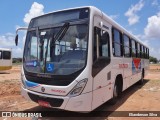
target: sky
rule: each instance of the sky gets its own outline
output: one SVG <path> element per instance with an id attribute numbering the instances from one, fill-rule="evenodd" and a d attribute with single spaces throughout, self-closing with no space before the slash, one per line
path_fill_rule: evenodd
<path id="1" fill-rule="evenodd" d="M 160 59 L 160 0 L 22 0 L 1 0 L 0 3 L 0 48 L 12 48 L 13 53 L 13 57 L 22 57 L 24 41 L 25 41 L 25 36 L 26 32 L 20 32 L 19 43 L 19 44 L 16 48 L 14 41 L 15 36 L 15 32 L 18 27 L 27 27 L 31 19 L 31 18 L 50 12 L 63 9 L 82 6 L 94 6 L 100 9 L 101 10 L 122 26 L 128 31 L 135 35 L 138 38 L 145 44 L 150 48 L 150 55 L 159 59 Z"/>

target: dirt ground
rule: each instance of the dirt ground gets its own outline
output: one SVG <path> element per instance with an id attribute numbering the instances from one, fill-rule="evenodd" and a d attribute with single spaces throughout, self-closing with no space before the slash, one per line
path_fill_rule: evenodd
<path id="1" fill-rule="evenodd" d="M 105 116 L 100 117 L 88 118 L 89 119 L 93 119 L 114 120 L 138 120 L 150 120 L 154 119 L 155 120 L 159 120 L 160 118 L 156 117 L 126 117 L 113 117 L 114 112 L 117 111 L 160 111 L 160 65 L 150 65 L 149 74 L 145 77 L 145 81 L 144 85 L 140 86 L 136 84 L 131 87 L 125 91 L 123 93 L 117 104 L 113 106 L 111 106 L 107 103 L 103 104 L 103 105 L 96 109 L 96 111 L 115 111 L 108 116 L 109 117 L 103 117 Z M 49 108 L 43 108 L 39 106 L 35 103 L 30 101 L 25 100 L 20 94 L 20 84 L 21 86 L 20 79 L 20 73 L 21 67 L 19 64 L 18 66 L 14 66 L 11 70 L 3 72 L 0 72 L 0 111 L 23 111 L 27 110 L 32 111 L 47 111 L 52 110 Z M 0 120 L 10 120 L 11 118 L 9 119 L 5 118 L 0 118 Z M 18 119 L 19 120 L 21 118 L 12 118 L 14 120 Z M 25 120 L 28 120 L 32 118 L 30 118 L 25 118 Z M 78 119 L 87 119 L 85 118 L 75 118 Z M 55 118 L 58 119 L 64 119 L 62 118 Z M 71 119 L 76 119 L 74 118 L 68 118 Z M 49 120 L 50 118 L 45 119 Z"/>

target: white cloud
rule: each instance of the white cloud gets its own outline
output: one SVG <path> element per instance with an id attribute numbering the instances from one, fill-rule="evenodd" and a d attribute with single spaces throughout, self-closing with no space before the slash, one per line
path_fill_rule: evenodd
<path id="1" fill-rule="evenodd" d="M 0 47 L 10 47 L 14 45 L 14 41 L 15 35 L 11 33 L 8 33 L 4 35 L 0 35 Z"/>
<path id="2" fill-rule="evenodd" d="M 16 25 L 15 28 L 16 30 L 22 26 Z"/>
<path id="3" fill-rule="evenodd" d="M 125 14 L 126 17 L 127 15 L 128 19 L 129 25 L 132 25 L 138 22 L 139 22 L 139 18 L 140 18 L 137 14 L 137 12 L 141 10 L 142 9 L 144 5 L 144 1 L 142 0 L 141 0 L 137 3 L 138 4 L 132 5 L 131 6 Z"/>
<path id="4" fill-rule="evenodd" d="M 156 47 L 152 44 L 151 45 L 151 41 L 144 36 L 146 35 L 138 35 L 135 37 L 139 36 L 138 37 L 144 45 L 148 46 L 149 47 L 150 55 L 151 56 L 153 56 L 159 59 L 160 59 L 160 52 L 157 52 L 158 48 Z"/>
<path id="5" fill-rule="evenodd" d="M 142 43 L 150 48 L 152 47 L 150 46 L 148 38 L 145 37 L 147 36 L 140 34 L 136 35 L 134 35 L 135 37 L 139 39 Z"/>
<path id="6" fill-rule="evenodd" d="M 159 47 L 158 53 L 160 54 L 160 49 Z"/>
<path id="7" fill-rule="evenodd" d="M 30 20 L 33 18 L 44 14 L 44 10 L 43 12 L 44 6 L 43 5 L 36 2 L 34 2 L 31 7 L 28 13 L 26 13 L 24 19 L 23 19 L 26 24 L 29 24 Z"/>
<path id="8" fill-rule="evenodd" d="M 135 35 L 136 37 L 140 39 L 143 44 L 149 47 L 150 55 L 151 56 L 153 56 L 159 59 L 160 59 L 160 56 L 159 47 L 155 46 L 160 43 L 155 39 L 154 43 L 155 41 L 155 45 L 153 44 L 151 39 L 147 36 L 144 34 L 138 34 L 140 35 Z"/>
<path id="9" fill-rule="evenodd" d="M 13 57 L 14 58 L 21 57 L 22 59 L 23 52 L 22 48 L 18 47 L 12 49 Z"/>
<path id="10" fill-rule="evenodd" d="M 144 30 L 145 36 L 151 38 L 155 39 L 159 39 L 160 37 L 160 13 L 156 14 L 158 15 L 154 15 L 148 18 L 148 22 Z"/>
<path id="11" fill-rule="evenodd" d="M 24 46 L 26 38 L 26 32 L 22 39 L 23 43 L 23 47 Z"/>
<path id="12" fill-rule="evenodd" d="M 22 57 L 23 50 L 21 46 L 19 44 L 19 47 L 16 47 L 15 44 L 15 40 L 14 42 L 15 36 L 15 34 L 10 33 L 6 33 L 8 34 L 0 35 L 0 48 L 11 48 L 12 50 L 13 57 Z M 21 43 L 23 42 L 19 41 L 21 45 Z"/>
<path id="13" fill-rule="evenodd" d="M 158 6 L 159 4 L 157 0 L 153 0 L 152 5 L 153 6 Z"/>
<path id="14" fill-rule="evenodd" d="M 114 20 L 118 18 L 120 16 L 118 15 L 110 15 L 109 17 Z"/>
<path id="15" fill-rule="evenodd" d="M 22 57 L 23 51 L 23 44 L 24 46 L 26 32 L 22 31 L 24 32 L 20 32 L 19 35 L 19 43 L 18 47 L 15 47 L 15 43 L 14 38 L 15 40 L 15 34 L 11 33 L 7 33 L 2 35 L 0 35 L 0 48 L 12 48 L 13 56 L 14 57 Z M 34 2 L 31 7 L 28 13 L 26 13 L 24 19 L 23 18 L 24 23 L 28 25 L 31 19 L 34 17 L 44 14 L 44 7 L 43 5 L 36 2 Z M 20 27 L 19 25 L 16 25 L 15 28 L 16 29 Z"/>

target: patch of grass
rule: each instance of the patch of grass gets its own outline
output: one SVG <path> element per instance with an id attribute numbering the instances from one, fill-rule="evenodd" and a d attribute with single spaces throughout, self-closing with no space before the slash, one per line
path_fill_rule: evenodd
<path id="1" fill-rule="evenodd" d="M 150 80 L 151 83 L 158 85 L 160 84 L 160 80 Z"/>
<path id="2" fill-rule="evenodd" d="M 155 72 L 160 72 L 160 69 L 151 69 L 148 71 Z"/>
<path id="3" fill-rule="evenodd" d="M 9 80 L 0 80 L 0 83 L 9 83 L 14 82 L 12 83 L 18 82 L 21 80 L 19 79 L 11 79 Z"/>
<path id="4" fill-rule="evenodd" d="M 159 62 L 158 64 L 148 64 L 151 66 L 160 66 Z"/>

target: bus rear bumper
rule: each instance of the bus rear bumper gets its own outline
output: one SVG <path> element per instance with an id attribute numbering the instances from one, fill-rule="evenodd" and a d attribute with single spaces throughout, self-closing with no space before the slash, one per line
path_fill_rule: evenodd
<path id="1" fill-rule="evenodd" d="M 29 90 L 22 87 L 21 88 L 21 93 L 24 98 L 28 100 L 33 101 L 37 103 L 40 101 L 48 102 L 50 105 L 50 107 L 55 108 L 71 111 L 82 112 L 90 112 L 91 110 L 92 93 L 93 92 L 91 92 L 84 94 L 74 97 L 62 96 L 56 96 L 50 95 L 39 93 L 32 91 Z"/>

